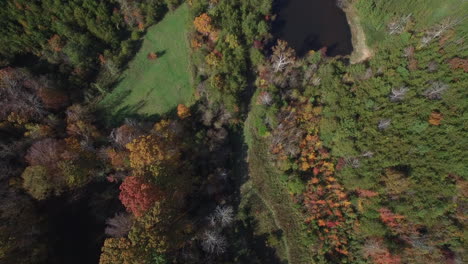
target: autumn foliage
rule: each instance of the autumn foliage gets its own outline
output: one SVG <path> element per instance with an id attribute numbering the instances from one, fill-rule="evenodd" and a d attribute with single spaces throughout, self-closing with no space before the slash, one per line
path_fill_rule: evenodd
<path id="1" fill-rule="evenodd" d="M 167 158 L 164 147 L 155 135 L 145 135 L 147 136 L 142 136 L 134 140 L 130 143 L 125 146 L 130 152 L 130 164 L 132 168 L 138 169 L 142 169 L 147 166 L 156 165 Z"/>
<path id="2" fill-rule="evenodd" d="M 439 112 L 438 112 L 435 111 L 430 114 L 429 121 L 428 121 L 431 125 L 438 126 L 440 125 L 443 118 L 442 114 Z"/>
<path id="3" fill-rule="evenodd" d="M 162 192 L 156 187 L 150 183 L 146 181 L 143 177 L 135 176 L 128 176 L 123 182 L 120 187 L 121 192 L 119 196 L 122 203 L 127 209 L 128 211 L 132 213 L 137 217 L 142 216 L 148 209 L 152 207 L 156 200 L 160 200 L 162 196 Z"/>
<path id="4" fill-rule="evenodd" d="M 183 104 L 179 104 L 177 108 L 177 113 L 180 119 L 184 119 L 190 116 L 191 115 L 190 110 L 190 109 Z"/>
<path id="5" fill-rule="evenodd" d="M 147 58 L 150 60 L 156 60 L 158 57 L 156 53 L 154 52 L 150 52 L 149 54 L 148 52 Z"/>
<path id="6" fill-rule="evenodd" d="M 204 13 L 199 16 L 195 18 L 194 23 L 195 29 L 199 32 L 205 35 L 208 35 L 214 31 L 212 24 L 211 26 L 212 21 L 211 17 L 208 14 Z"/>

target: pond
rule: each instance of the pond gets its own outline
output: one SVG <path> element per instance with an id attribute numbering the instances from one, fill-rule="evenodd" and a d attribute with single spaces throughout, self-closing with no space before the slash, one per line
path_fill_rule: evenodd
<path id="1" fill-rule="evenodd" d="M 311 50 L 317 50 L 326 47 L 328 56 L 349 55 L 353 49 L 351 41 L 351 32 L 345 14 L 336 4 L 336 0 L 275 0 L 275 10 L 277 17 L 273 26 L 275 38 L 287 41 L 291 47 L 295 49 L 298 56 L 302 56 Z"/>

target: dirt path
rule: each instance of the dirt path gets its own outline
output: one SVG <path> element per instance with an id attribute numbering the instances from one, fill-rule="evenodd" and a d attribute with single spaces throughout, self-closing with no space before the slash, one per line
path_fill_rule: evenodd
<path id="1" fill-rule="evenodd" d="M 359 63 L 368 59 L 373 56 L 372 50 L 367 46 L 365 33 L 361 25 L 360 20 L 354 5 L 350 5 L 344 9 L 351 31 L 352 35 L 353 52 L 351 55 L 350 60 L 351 64 Z"/>

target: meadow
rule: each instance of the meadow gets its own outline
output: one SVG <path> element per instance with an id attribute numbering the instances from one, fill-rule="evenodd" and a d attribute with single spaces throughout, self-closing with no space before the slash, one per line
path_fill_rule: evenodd
<path id="1" fill-rule="evenodd" d="M 162 21 L 148 29 L 139 51 L 123 73 L 118 83 L 108 95 L 99 103 L 99 107 L 103 109 L 108 120 L 119 122 L 124 118 L 136 115 L 146 117 L 166 113 L 174 109 L 179 104 L 190 104 L 193 96 L 192 82 L 189 59 L 189 51 L 187 41 L 188 5 L 182 5 L 175 11 L 167 14 Z M 157 58 L 150 58 L 151 53 L 156 54 Z"/>

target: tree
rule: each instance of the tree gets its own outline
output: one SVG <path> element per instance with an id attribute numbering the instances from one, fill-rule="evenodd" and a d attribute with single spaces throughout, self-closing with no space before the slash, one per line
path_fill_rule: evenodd
<path id="1" fill-rule="evenodd" d="M 133 140 L 141 135 L 141 131 L 140 130 L 136 125 L 131 123 L 132 122 L 127 122 L 129 123 L 123 125 L 116 129 L 113 129 L 110 135 L 110 140 L 114 142 L 117 146 L 121 147 L 125 147 L 128 143 L 132 142 Z"/>
<path id="2" fill-rule="evenodd" d="M 410 187 L 411 183 L 407 176 L 402 172 L 396 169 L 392 168 L 387 168 L 389 169 L 386 169 L 384 174 L 382 178 L 382 180 L 385 185 L 386 189 L 386 193 L 392 197 L 392 198 L 396 198 L 400 195 L 405 193 Z"/>
<path id="3" fill-rule="evenodd" d="M 386 208 L 382 208 L 377 211 L 379 212 L 381 221 L 385 224 L 392 229 L 395 229 L 400 227 L 404 218 L 406 218 L 404 216 L 393 213 L 390 209 Z"/>
<path id="4" fill-rule="evenodd" d="M 207 252 L 207 253 L 219 255 L 225 252 L 227 246 L 227 242 L 224 236 L 223 236 L 218 232 L 210 230 L 206 230 L 203 234 L 201 238 L 203 242 L 201 242 L 203 250 Z"/>
<path id="5" fill-rule="evenodd" d="M 38 166 L 30 166 L 25 169 L 21 176 L 23 180 L 23 188 L 34 198 L 38 200 L 42 200 L 46 198 L 52 194 L 58 194 L 63 190 L 60 188 L 56 188 L 56 186 L 50 182 L 50 175 L 45 166 L 36 165 Z"/>
<path id="6" fill-rule="evenodd" d="M 407 87 L 403 86 L 403 87 L 396 88 L 392 88 L 390 95 L 389 94 L 390 101 L 395 102 L 402 101 L 404 98 L 406 94 L 409 90 Z"/>
<path id="7" fill-rule="evenodd" d="M 213 214 L 209 216 L 210 224 L 211 225 L 215 227 L 218 223 L 221 227 L 225 227 L 231 225 L 234 220 L 234 212 L 232 207 L 230 206 L 217 206 L 214 213 Z"/>
<path id="8" fill-rule="evenodd" d="M 121 11 L 124 17 L 124 21 L 131 27 L 138 26 L 141 31 L 144 27 L 144 19 L 140 10 L 134 1 L 128 0 L 117 0 L 117 1 L 120 5 Z"/>
<path id="9" fill-rule="evenodd" d="M 263 105 L 271 105 L 271 104 L 273 100 L 273 96 L 272 98 L 271 94 L 266 91 L 263 91 L 259 94 L 257 102 Z"/>
<path id="10" fill-rule="evenodd" d="M 156 167 L 160 165 L 164 162 L 171 162 L 175 161 L 178 157 L 179 153 L 177 149 L 172 144 L 168 139 L 161 135 L 152 134 L 150 135 L 142 136 L 133 140 L 132 142 L 127 144 L 126 147 L 130 152 L 130 163 L 131 167 L 137 170 L 142 171 L 149 167 Z"/>
<path id="11" fill-rule="evenodd" d="M 273 49 L 273 54 L 270 60 L 271 60 L 272 66 L 274 70 L 274 72 L 281 72 L 285 70 L 288 65 L 292 65 L 295 61 L 295 54 L 294 50 L 289 47 L 288 46 L 287 42 L 282 40 L 278 40 L 276 45 Z"/>
<path id="12" fill-rule="evenodd" d="M 127 211 L 131 212 L 137 217 L 141 217 L 147 210 L 153 206 L 156 201 L 162 199 L 163 194 L 157 187 L 146 181 L 143 177 L 135 176 L 126 177 L 120 187 L 121 192 L 119 196 L 122 203 L 127 209 Z"/>
<path id="13" fill-rule="evenodd" d="M 194 19 L 194 25 L 196 30 L 201 33 L 205 35 L 208 35 L 215 31 L 214 30 L 214 29 L 211 23 L 212 23 L 212 20 L 210 16 L 206 13 L 202 13 L 202 14 Z"/>
<path id="14" fill-rule="evenodd" d="M 378 129 L 382 131 L 383 130 L 387 129 L 391 124 L 391 119 L 380 119 L 378 125 Z"/>
<path id="15" fill-rule="evenodd" d="M 60 90 L 49 87 L 41 87 L 37 93 L 39 97 L 45 106 L 46 107 L 52 109 L 57 110 L 67 105 L 69 101 L 68 97 L 65 93 L 65 92 Z"/>
<path id="16" fill-rule="evenodd" d="M 12 113 L 14 113 L 22 117 L 27 119 L 31 118 L 36 119 L 43 117 L 47 113 L 44 109 L 44 107 L 40 99 L 36 94 L 40 86 L 27 71 L 18 69 L 8 68 L 0 69 L 0 105 L 2 106 L 0 109 L 0 118 L 4 119 Z"/>
<path id="17" fill-rule="evenodd" d="M 177 107 L 177 113 L 180 119 L 184 119 L 190 116 L 191 115 L 190 110 L 190 109 L 183 104 L 179 104 Z"/>
<path id="18" fill-rule="evenodd" d="M 431 86 L 426 90 L 424 91 L 423 95 L 432 100 L 438 100 L 442 99 L 443 92 L 444 93 L 449 87 L 448 85 L 442 82 L 436 81 L 434 82 L 432 82 Z"/>
<path id="19" fill-rule="evenodd" d="M 127 238 L 109 238 L 105 239 L 101 254 L 99 264 L 129 264 L 144 263 L 140 257 L 140 255 L 136 248 L 132 245 L 131 241 Z"/>
<path id="20" fill-rule="evenodd" d="M 118 238 L 126 236 L 130 230 L 133 224 L 133 219 L 131 215 L 130 214 L 122 213 L 116 213 L 115 216 L 106 220 L 107 227 L 105 229 L 105 233 L 110 236 L 113 237 Z"/>
<path id="21" fill-rule="evenodd" d="M 440 125 L 442 120 L 443 120 L 443 117 L 441 113 L 436 111 L 432 111 L 429 117 L 429 121 L 428 121 L 431 125 L 438 126 Z"/>
<path id="22" fill-rule="evenodd" d="M 62 160 L 62 154 L 65 152 L 66 148 L 64 141 L 50 138 L 45 138 L 47 139 L 39 140 L 32 144 L 30 148 L 29 148 L 25 157 L 27 162 L 31 165 L 35 166 L 38 165 L 49 167 L 55 167 L 58 162 Z"/>

